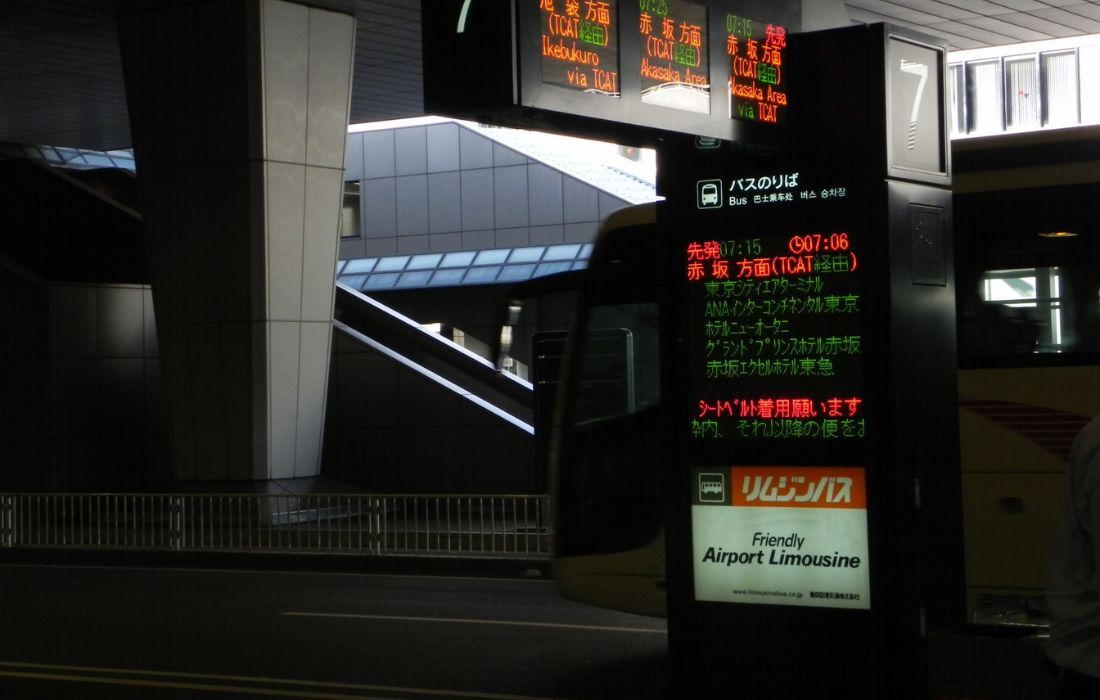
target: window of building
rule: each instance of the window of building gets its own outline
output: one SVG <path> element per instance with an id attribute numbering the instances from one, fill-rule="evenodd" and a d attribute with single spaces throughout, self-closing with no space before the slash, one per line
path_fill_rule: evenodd
<path id="1" fill-rule="evenodd" d="M 352 238 L 361 236 L 360 217 L 360 183 L 356 181 L 344 182 L 343 200 L 339 225 L 341 238 Z"/>
<path id="2" fill-rule="evenodd" d="M 1034 56 L 1006 58 L 1004 62 L 1005 90 L 1005 115 L 1007 128 L 1034 128 L 1040 126 L 1040 95 L 1038 70 Z"/>
<path id="3" fill-rule="evenodd" d="M 1076 47 L 1051 51 L 959 62 L 949 66 L 950 125 L 953 136 L 969 134 L 991 134 L 1006 130 L 1025 130 L 1081 124 L 1082 108 L 1080 73 L 1081 55 Z"/>
<path id="4" fill-rule="evenodd" d="M 991 132 L 1003 130 L 1002 116 L 1003 112 L 1002 102 L 1003 86 L 1000 60 L 966 63 L 968 132 Z"/>
<path id="5" fill-rule="evenodd" d="M 1045 98 L 1043 125 L 1056 126 L 1079 123 L 1079 92 L 1077 51 L 1064 51 L 1041 54 L 1041 67 Z"/>
<path id="6" fill-rule="evenodd" d="M 950 87 L 949 91 L 951 115 L 950 125 L 952 134 L 961 134 L 966 133 L 965 89 L 964 68 L 963 64 L 949 65 L 949 75 Z"/>

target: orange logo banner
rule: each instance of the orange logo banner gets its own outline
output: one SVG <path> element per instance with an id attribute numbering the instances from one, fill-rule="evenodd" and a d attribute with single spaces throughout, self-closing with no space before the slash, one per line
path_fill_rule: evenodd
<path id="1" fill-rule="evenodd" d="M 731 473 L 732 505 L 743 507 L 772 507 L 850 509 L 866 509 L 865 469 L 854 467 L 733 467 Z"/>

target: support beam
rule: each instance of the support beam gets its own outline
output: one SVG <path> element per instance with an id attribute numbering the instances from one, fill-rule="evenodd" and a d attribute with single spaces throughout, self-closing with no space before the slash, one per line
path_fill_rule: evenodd
<path id="1" fill-rule="evenodd" d="M 280 0 L 219 1 L 156 5 L 120 18 L 120 39 L 137 163 L 144 201 L 144 217 L 160 349 L 163 362 L 174 473 L 177 479 L 276 479 L 318 475 L 320 467 L 346 133 L 356 21 L 351 15 Z"/>

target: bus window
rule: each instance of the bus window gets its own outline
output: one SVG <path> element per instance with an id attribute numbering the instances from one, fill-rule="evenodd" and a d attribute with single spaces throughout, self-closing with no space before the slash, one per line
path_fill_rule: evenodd
<path id="1" fill-rule="evenodd" d="M 587 321 L 578 356 L 576 389 L 573 395 L 572 420 L 576 425 L 596 420 L 628 415 L 657 404 L 659 397 L 657 307 L 654 303 L 628 303 L 592 307 L 588 310 Z"/>
<path id="2" fill-rule="evenodd" d="M 1095 232 L 1100 221 L 1094 203 L 1100 191 L 1095 183 L 1040 187 L 1045 176 L 1036 175 L 1035 180 L 1019 179 L 1020 189 L 973 192 L 955 195 L 956 291 L 958 306 L 960 366 L 965 369 L 1095 364 L 1100 348 L 1100 242 Z"/>
<path id="3" fill-rule="evenodd" d="M 981 275 L 975 300 L 969 305 L 973 312 L 962 316 L 961 348 L 964 357 L 1014 358 L 1100 351 L 1100 270 L 1093 266 L 1059 266 L 986 270 Z"/>

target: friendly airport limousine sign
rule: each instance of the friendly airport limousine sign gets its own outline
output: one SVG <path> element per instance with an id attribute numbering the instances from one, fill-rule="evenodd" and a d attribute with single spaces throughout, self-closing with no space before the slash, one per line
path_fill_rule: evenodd
<path id="1" fill-rule="evenodd" d="M 697 492 L 692 511 L 695 600 L 712 602 L 865 609 L 871 607 L 867 532 L 865 475 L 862 468 L 824 467 L 773 468 L 735 467 L 720 471 L 695 468 Z"/>

